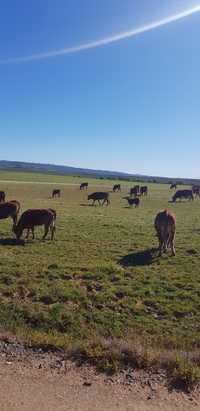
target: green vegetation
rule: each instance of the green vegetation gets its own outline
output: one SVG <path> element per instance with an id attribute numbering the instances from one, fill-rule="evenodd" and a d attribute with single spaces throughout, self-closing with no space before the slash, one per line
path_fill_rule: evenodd
<path id="1" fill-rule="evenodd" d="M 81 192 L 77 185 L 68 185 L 63 183 L 80 183 L 84 178 L 45 175 L 29 173 L 16 173 L 11 176 L 11 172 L 0 172 L 0 180 L 19 180 L 19 183 L 11 182 L 1 182 L 0 189 L 6 191 L 8 199 L 18 199 L 22 206 L 22 211 L 28 208 L 47 207 L 55 208 L 57 212 L 57 228 L 55 242 L 41 242 L 42 229 L 38 228 L 36 232 L 37 237 L 35 241 L 30 240 L 17 244 L 11 232 L 11 220 L 0 220 L 0 320 L 2 328 L 12 330 L 24 336 L 33 343 L 58 346 L 84 354 L 85 358 L 99 359 L 100 368 L 113 370 L 121 366 L 122 358 L 137 358 L 138 366 L 162 363 L 163 352 L 174 352 L 173 361 L 174 366 L 166 367 L 175 378 L 177 374 L 187 381 L 196 381 L 199 375 L 199 355 L 183 357 L 182 353 L 197 353 L 200 345 L 200 201 L 167 204 L 172 195 L 167 185 L 149 185 L 149 197 L 142 199 L 141 206 L 137 209 L 130 209 L 122 197 L 126 195 L 131 183 L 123 183 L 123 193 L 111 194 L 111 205 L 107 207 L 88 207 L 87 192 Z M 176 257 L 172 259 L 168 253 L 159 259 L 156 251 L 157 243 L 153 224 L 156 213 L 167 206 L 177 215 Z M 114 354 L 105 341 L 119 341 L 129 345 L 129 355 L 117 345 Z M 91 186 L 88 192 L 98 190 L 98 184 L 106 185 L 105 190 L 112 189 L 112 182 L 90 179 Z M 61 183 L 62 197 L 58 199 L 50 199 L 52 188 L 56 188 L 56 182 Z M 141 360 L 133 353 L 138 345 L 142 347 Z M 34 181 L 34 183 L 20 183 L 20 180 Z M 36 184 L 44 179 L 44 175 L 46 184 Z"/>

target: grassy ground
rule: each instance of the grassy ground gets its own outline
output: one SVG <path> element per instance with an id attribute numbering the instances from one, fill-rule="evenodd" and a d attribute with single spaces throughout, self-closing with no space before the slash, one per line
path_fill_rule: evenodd
<path id="1" fill-rule="evenodd" d="M 153 347 L 157 350 L 177 350 L 186 352 L 197 350 L 200 345 L 200 207 L 200 201 L 168 204 L 172 194 L 167 185 L 149 185 L 149 197 L 143 199 L 139 209 L 130 209 L 122 197 L 126 195 L 131 184 L 123 183 L 123 193 L 111 194 L 111 203 L 109 207 L 89 206 L 86 192 L 80 192 L 76 185 L 59 185 L 63 196 L 59 199 L 50 199 L 51 189 L 56 187 L 55 182 L 80 183 L 84 179 L 34 174 L 16 173 L 11 178 L 9 173 L 1 172 L 0 177 L 0 189 L 6 191 L 8 199 L 19 199 L 23 211 L 28 208 L 47 207 L 55 208 L 57 212 L 57 228 L 55 242 L 41 242 L 42 229 L 37 229 L 37 239 L 27 241 L 18 245 L 13 240 L 10 220 L 0 220 L 0 321 L 3 327 L 23 333 L 38 341 L 67 346 L 77 345 L 91 347 L 91 341 L 113 338 L 133 344 L 140 342 L 148 349 Z M 155 248 L 157 244 L 153 224 L 156 213 L 167 206 L 177 215 L 176 257 L 172 258 L 168 255 L 158 258 Z M 98 183 L 107 184 L 106 190 L 111 190 L 112 182 L 89 180 L 93 186 L 87 192 L 98 190 Z M 34 184 L 1 181 L 2 180 L 36 181 Z M 44 180 L 54 184 L 36 184 Z"/>

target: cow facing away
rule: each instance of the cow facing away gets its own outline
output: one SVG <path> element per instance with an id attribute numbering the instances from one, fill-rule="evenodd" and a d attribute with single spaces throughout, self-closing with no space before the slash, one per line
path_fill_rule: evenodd
<path id="1" fill-rule="evenodd" d="M 0 204 L 0 219 L 5 219 L 10 217 L 13 221 L 13 224 L 17 224 L 17 220 L 20 208 L 20 204 L 18 201 L 14 200 L 11 201 L 3 203 Z"/>
<path id="2" fill-rule="evenodd" d="M 83 182 L 85 183 L 81 183 L 80 186 L 80 190 L 82 190 L 86 189 L 87 191 L 88 187 L 88 182 Z"/>
<path id="3" fill-rule="evenodd" d="M 158 237 L 159 243 L 159 253 L 160 257 L 162 255 L 162 251 L 166 252 L 169 247 L 171 248 L 172 256 L 175 256 L 175 247 L 174 243 L 176 228 L 176 219 L 174 214 L 167 210 L 158 213 L 155 219 L 155 229 Z"/>
<path id="4" fill-rule="evenodd" d="M 136 198 L 127 198 L 128 203 L 131 208 L 133 205 L 135 205 L 135 208 L 139 206 L 140 202 L 140 200 L 137 196 Z"/>
<path id="5" fill-rule="evenodd" d="M 115 191 L 121 192 L 121 185 L 119 184 L 115 184 L 113 187 L 113 192 L 117 192 Z"/>
<path id="6" fill-rule="evenodd" d="M 32 233 L 33 239 L 34 237 L 34 230 L 35 226 L 44 226 L 44 234 L 42 239 L 45 239 L 50 229 L 51 235 L 51 240 L 53 240 L 55 231 L 55 227 L 56 213 L 54 210 L 50 209 L 29 209 L 24 212 L 21 216 L 19 220 L 18 224 L 14 224 L 13 229 L 13 231 L 19 240 L 22 235 L 24 230 L 27 229 L 27 238 L 31 229 Z"/>
<path id="7" fill-rule="evenodd" d="M 52 198 L 56 197 L 60 198 L 61 194 L 61 193 L 60 189 L 54 189 L 52 192 Z"/>
<path id="8" fill-rule="evenodd" d="M 143 195 L 147 196 L 148 192 L 148 187 L 146 186 L 141 186 L 140 189 L 140 195 L 143 196 Z"/>
<path id="9" fill-rule="evenodd" d="M 172 198 L 172 202 L 176 202 L 177 198 L 178 199 L 181 201 L 183 199 L 194 200 L 194 198 L 192 190 L 186 189 L 184 190 L 178 190 L 174 195 Z"/>
<path id="10" fill-rule="evenodd" d="M 5 202 L 5 192 L 4 191 L 0 191 L 0 203 Z"/>
<path id="11" fill-rule="evenodd" d="M 95 192 L 89 195 L 88 196 L 88 200 L 93 200 L 93 206 L 97 200 L 99 204 L 100 205 L 104 205 L 106 203 L 108 205 L 110 204 L 109 193 L 107 192 Z M 101 200 L 103 200 L 102 202 L 101 204 Z"/>

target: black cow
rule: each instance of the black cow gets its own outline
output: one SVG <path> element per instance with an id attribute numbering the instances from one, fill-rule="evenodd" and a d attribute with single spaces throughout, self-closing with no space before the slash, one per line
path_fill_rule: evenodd
<path id="1" fill-rule="evenodd" d="M 119 184 L 115 184 L 113 187 L 113 192 L 119 191 L 118 192 L 120 191 L 121 193 L 121 185 Z"/>
<path id="2" fill-rule="evenodd" d="M 148 192 L 148 187 L 146 186 L 141 186 L 140 189 L 140 195 L 142 196 L 143 195 L 147 196 Z"/>
<path id="3" fill-rule="evenodd" d="M 172 201 L 175 202 L 176 202 L 177 199 L 181 200 L 183 199 L 194 200 L 194 198 L 192 190 L 186 189 L 184 190 L 178 190 L 174 195 L 172 198 Z"/>
<path id="4" fill-rule="evenodd" d="M 60 199 L 61 193 L 60 189 L 54 189 L 52 192 L 52 198 L 57 197 L 59 197 Z"/>
<path id="5" fill-rule="evenodd" d="M 0 191 L 0 203 L 3 202 L 5 202 L 5 192 L 4 191 Z"/>
<path id="6" fill-rule="evenodd" d="M 80 188 L 80 190 L 85 189 L 87 190 L 88 188 L 88 182 L 83 182 L 85 183 L 81 183 Z"/>
<path id="7" fill-rule="evenodd" d="M 89 195 L 88 196 L 88 200 L 93 200 L 93 206 L 97 200 L 99 204 L 100 205 L 104 205 L 106 203 L 107 205 L 110 204 L 109 193 L 107 192 L 95 192 Z M 104 200 L 102 202 L 102 204 L 100 200 Z"/>
<path id="8" fill-rule="evenodd" d="M 133 207 L 131 206 L 135 205 L 135 208 L 139 206 L 140 202 L 140 200 L 137 196 L 136 198 L 127 198 L 127 199 L 129 206 Z"/>

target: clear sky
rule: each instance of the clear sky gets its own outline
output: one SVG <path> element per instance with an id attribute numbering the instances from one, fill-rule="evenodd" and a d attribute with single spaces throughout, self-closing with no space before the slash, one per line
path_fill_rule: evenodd
<path id="1" fill-rule="evenodd" d="M 1 146 L 0 159 L 29 161 L 122 171 L 144 174 L 200 178 L 200 12 L 147 32 L 110 44 L 75 53 L 24 62 L 1 64 L 5 60 L 30 56 L 68 48 L 105 38 L 149 24 L 200 5 L 200 0 L 41 0 L 9 0 L 0 2 L 0 140 Z"/>

